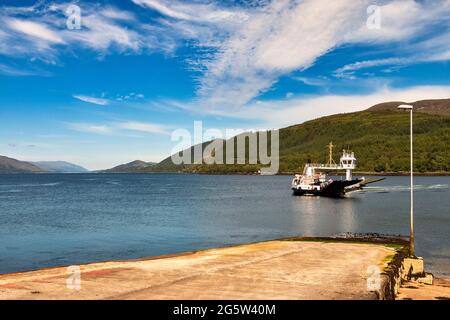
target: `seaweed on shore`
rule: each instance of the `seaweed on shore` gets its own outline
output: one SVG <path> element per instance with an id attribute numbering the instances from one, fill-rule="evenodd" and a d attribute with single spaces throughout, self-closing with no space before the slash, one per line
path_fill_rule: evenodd
<path id="1" fill-rule="evenodd" d="M 342 242 L 361 243 L 365 243 L 382 244 L 396 249 L 400 249 L 408 245 L 407 237 L 399 235 L 390 235 L 374 233 L 342 233 L 337 235 L 329 237 L 301 237 L 303 236 L 284 238 L 279 240 L 288 241 L 306 241 L 329 242 Z"/>

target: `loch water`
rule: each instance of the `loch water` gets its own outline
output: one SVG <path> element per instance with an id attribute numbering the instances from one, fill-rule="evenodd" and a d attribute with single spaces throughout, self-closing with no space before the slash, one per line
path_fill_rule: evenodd
<path id="1" fill-rule="evenodd" d="M 25 174 L 7 175 L 0 175 L 0 273 L 23 271 L 55 266 L 119 259 L 128 259 L 293 236 L 331 236 L 343 233 L 376 233 L 398 235 L 409 235 L 409 177 L 388 177 L 383 181 L 371 185 L 364 191 L 352 193 L 343 199 L 292 196 L 289 176 L 246 176 L 171 174 Z M 427 270 L 442 276 L 450 276 L 450 177 L 415 177 L 415 210 L 416 254 L 425 258 Z"/>

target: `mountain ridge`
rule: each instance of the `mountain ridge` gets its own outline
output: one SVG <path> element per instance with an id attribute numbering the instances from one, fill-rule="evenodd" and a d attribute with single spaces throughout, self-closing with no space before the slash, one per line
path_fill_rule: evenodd
<path id="1" fill-rule="evenodd" d="M 0 173 L 4 174 L 15 173 L 82 173 L 89 172 L 88 170 L 78 165 L 71 163 L 63 161 L 37 161 L 39 162 L 24 161 L 4 156 L 0 156 Z"/>
<path id="2" fill-rule="evenodd" d="M 37 166 L 29 162 L 22 161 L 4 156 L 0 156 L 0 173 L 43 173 L 46 172 Z"/>
<path id="3" fill-rule="evenodd" d="M 399 105 L 403 104 L 414 105 L 414 111 L 418 112 L 439 115 L 443 115 L 450 116 L 450 99 L 429 99 L 427 100 L 421 100 L 413 102 L 395 101 L 381 103 L 373 106 L 367 109 L 367 111 L 388 111 L 388 110 L 392 111 L 396 110 Z"/>
<path id="4" fill-rule="evenodd" d="M 39 161 L 35 162 L 29 162 L 36 166 L 49 173 L 86 173 L 90 171 L 83 167 L 69 162 L 63 161 Z"/>
<path id="5" fill-rule="evenodd" d="M 103 173 L 131 173 L 140 171 L 153 166 L 157 164 L 158 163 L 151 162 L 147 162 L 140 160 L 134 160 L 134 161 L 116 166 L 112 168 L 98 171 L 98 172 Z"/>
<path id="6" fill-rule="evenodd" d="M 325 162 L 327 144 L 332 141 L 338 149 L 351 147 L 359 160 L 358 171 L 381 173 L 400 173 L 409 171 L 409 117 L 396 107 L 401 104 L 413 104 L 415 108 L 414 124 L 415 146 L 415 170 L 419 172 L 450 173 L 450 99 L 429 99 L 412 102 L 393 101 L 381 103 L 359 112 L 330 115 L 280 129 L 280 173 L 298 172 L 307 161 Z M 101 173 L 135 173 L 158 172 L 216 173 L 256 173 L 261 169 L 262 165 L 206 165 L 202 164 L 182 165 L 174 165 L 169 156 L 158 163 L 137 160 L 108 169 L 95 171 Z M 77 165 L 61 161 L 28 162 L 0 156 L 0 173 L 42 173 L 55 172 L 51 165 L 64 164 L 76 167 L 81 170 L 85 169 Z M 202 143 L 202 150 L 211 142 Z M 186 152 L 193 152 L 193 145 Z M 338 159 L 336 152 L 334 157 Z"/>

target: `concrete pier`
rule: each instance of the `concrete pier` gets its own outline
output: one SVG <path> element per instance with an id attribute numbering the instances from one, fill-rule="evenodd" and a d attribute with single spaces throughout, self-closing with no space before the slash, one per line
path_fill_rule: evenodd
<path id="1" fill-rule="evenodd" d="M 22 273 L 0 275 L 0 299 L 375 299 L 379 298 L 379 284 L 377 270 L 383 271 L 396 254 L 396 250 L 391 246 L 380 244 L 331 241 L 306 241 L 278 240 L 175 255 L 128 261 L 117 261 L 87 264 L 79 266 L 80 273 L 76 274 L 78 267 L 73 268 L 61 267 Z"/>

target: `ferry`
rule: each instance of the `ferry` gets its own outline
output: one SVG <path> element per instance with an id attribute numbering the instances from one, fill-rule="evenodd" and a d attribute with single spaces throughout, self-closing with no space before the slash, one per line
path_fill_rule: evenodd
<path id="1" fill-rule="evenodd" d="M 356 167 L 357 161 L 353 152 L 349 150 L 344 149 L 338 165 L 334 162 L 332 154 L 333 145 L 331 141 L 328 146 L 329 150 L 329 159 L 327 164 L 307 163 L 304 168 L 303 174 L 296 174 L 292 181 L 292 189 L 294 195 L 306 195 L 336 197 L 341 197 L 350 191 L 360 190 L 367 184 L 379 181 L 385 179 L 368 180 L 363 177 L 359 178 L 353 178 L 352 172 Z M 340 171 L 342 170 L 346 172 L 345 180 L 334 180 L 330 178 L 324 173 L 321 171 Z"/>

